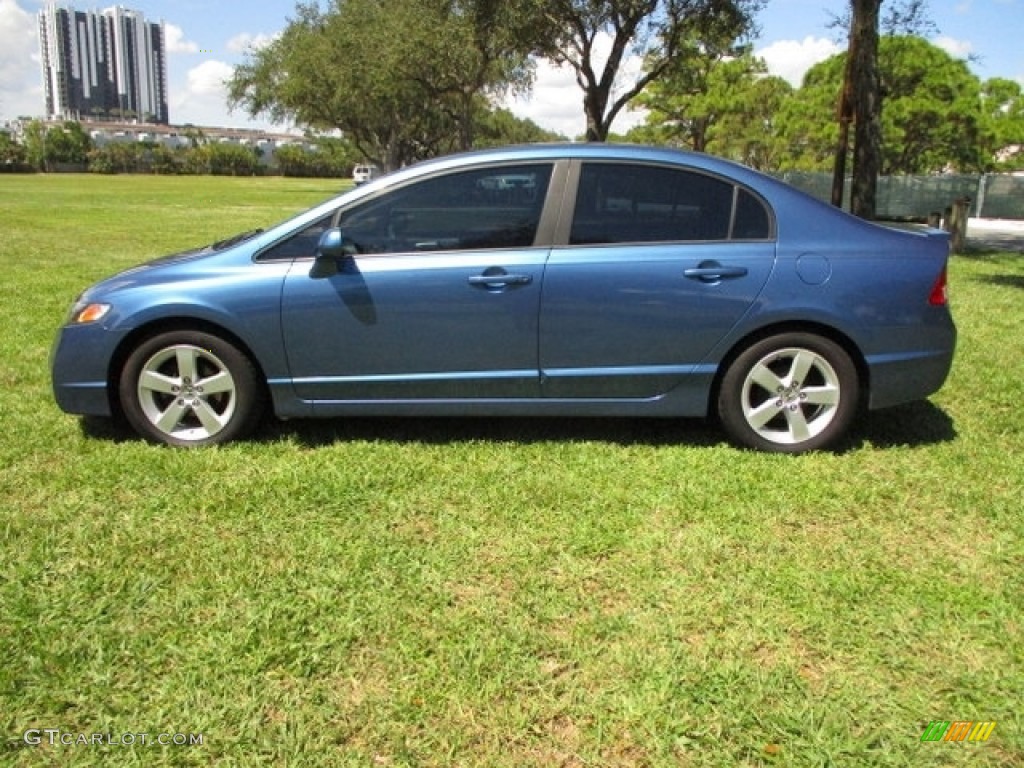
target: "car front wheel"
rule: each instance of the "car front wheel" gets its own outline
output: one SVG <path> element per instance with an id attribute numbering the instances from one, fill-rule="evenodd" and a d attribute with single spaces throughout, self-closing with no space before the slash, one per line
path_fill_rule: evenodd
<path id="1" fill-rule="evenodd" d="M 260 418 L 264 400 L 257 372 L 248 357 L 231 344 L 214 335 L 200 332 L 174 331 L 154 336 L 141 343 L 128 357 L 119 382 L 120 400 L 125 417 L 134 429 L 147 439 L 178 446 L 195 446 L 227 442 L 250 432 Z"/>
<path id="2" fill-rule="evenodd" d="M 848 354 L 837 344 L 828 339 L 809 333 L 785 333 L 761 340 L 743 351 L 728 368 L 722 380 L 718 400 L 718 415 L 727 434 L 737 443 L 756 449 L 774 452 L 797 453 L 819 449 L 832 445 L 845 434 L 858 407 L 859 383 L 856 369 Z"/>

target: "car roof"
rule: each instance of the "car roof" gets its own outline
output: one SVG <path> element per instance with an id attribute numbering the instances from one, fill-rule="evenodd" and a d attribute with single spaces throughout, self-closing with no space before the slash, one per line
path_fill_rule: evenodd
<path id="1" fill-rule="evenodd" d="M 631 144 L 597 143 L 571 143 L 566 142 L 518 145 L 470 151 L 433 159 L 416 164 L 409 169 L 450 165 L 454 166 L 484 162 L 533 161 L 568 159 L 644 160 L 679 163 L 697 167 L 719 167 L 723 170 L 748 169 L 736 163 L 709 155 L 680 149 Z"/>
<path id="2" fill-rule="evenodd" d="M 365 193 L 379 185 L 389 186 L 436 172 L 492 163 L 557 161 L 567 159 L 644 162 L 673 164 L 724 175 L 736 181 L 756 187 L 774 187 L 782 182 L 740 164 L 711 155 L 668 147 L 659 147 L 634 144 L 592 143 L 539 143 L 469 151 L 426 160 L 378 178 L 374 184 L 362 187 Z"/>

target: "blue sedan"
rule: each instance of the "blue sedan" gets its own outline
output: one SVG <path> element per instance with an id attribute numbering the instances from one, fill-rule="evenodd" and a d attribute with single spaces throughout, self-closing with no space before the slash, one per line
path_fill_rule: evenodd
<path id="1" fill-rule="evenodd" d="M 280 418 L 410 415 L 716 417 L 735 444 L 770 451 L 796 453 L 835 445 L 859 412 L 925 398 L 941 387 L 952 365 L 956 334 L 946 299 L 947 234 L 934 230 L 896 231 L 859 220 L 750 169 L 705 155 L 636 146 L 548 145 L 470 153 L 429 161 L 370 182 L 278 225 L 135 268 L 92 286 L 76 301 L 51 353 L 56 402 L 68 413 L 122 417 L 146 439 L 182 446 L 222 443 L 250 433 L 268 407 Z"/>

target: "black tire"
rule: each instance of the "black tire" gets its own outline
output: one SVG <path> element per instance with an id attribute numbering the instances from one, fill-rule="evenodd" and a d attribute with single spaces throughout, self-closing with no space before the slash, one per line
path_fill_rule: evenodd
<path id="1" fill-rule="evenodd" d="M 264 392 L 257 370 L 247 356 L 227 341 L 209 333 L 181 330 L 162 333 L 144 340 L 128 357 L 119 380 L 119 397 L 124 416 L 133 429 L 146 439 L 175 446 L 199 446 L 223 443 L 245 436 L 259 423 L 265 404 Z"/>
<path id="2" fill-rule="evenodd" d="M 821 449 L 833 445 L 846 433 L 859 406 L 859 377 L 850 356 L 835 342 L 815 334 L 794 332 L 776 335 L 752 344 L 733 361 L 722 378 L 717 405 L 717 414 L 728 436 L 739 445 L 770 452 L 799 453 Z"/>

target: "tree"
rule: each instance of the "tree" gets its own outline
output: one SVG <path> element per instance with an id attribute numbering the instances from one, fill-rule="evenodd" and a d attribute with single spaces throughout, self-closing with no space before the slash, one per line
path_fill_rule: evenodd
<path id="1" fill-rule="evenodd" d="M 77 164 L 85 164 L 92 145 L 91 137 L 83 130 L 80 124 L 74 121 L 66 121 L 59 125 L 47 124 L 39 120 L 32 120 L 26 126 L 24 132 L 24 142 L 28 163 L 38 170 L 49 171 L 56 163 Z"/>
<path id="2" fill-rule="evenodd" d="M 204 153 L 211 175 L 230 176 L 251 176 L 256 174 L 259 166 L 259 159 L 255 147 L 219 142 L 210 144 L 192 151 Z"/>
<path id="3" fill-rule="evenodd" d="M 556 63 L 570 66 L 582 91 L 588 141 L 605 141 L 616 116 L 650 84 L 658 80 L 688 52 L 687 44 L 695 40 L 741 39 L 753 30 L 753 19 L 763 0 L 554 0 L 544 5 L 547 30 L 541 53 Z M 631 53 L 643 56 L 646 65 L 642 74 L 617 93 L 614 86 L 627 57 Z M 610 41 L 610 49 L 602 67 L 599 63 L 602 36 Z"/>
<path id="4" fill-rule="evenodd" d="M 984 171 L 1024 169 L 1024 93 L 1019 82 L 1002 78 L 993 78 L 983 84 L 981 94 L 981 145 L 980 158 Z"/>
<path id="5" fill-rule="evenodd" d="M 105 146 L 91 150 L 88 156 L 89 170 L 94 173 L 106 174 L 129 173 L 141 172 L 146 148 L 138 142 L 129 142 L 119 141 L 110 143 Z"/>
<path id="6" fill-rule="evenodd" d="M 34 119 L 25 123 L 22 135 L 26 154 L 26 161 L 33 168 L 39 171 L 45 171 L 47 167 L 47 153 L 46 140 L 47 126 L 40 120 Z"/>
<path id="7" fill-rule="evenodd" d="M 645 125 L 629 134 L 631 140 L 684 146 L 696 151 L 708 151 L 766 170 L 776 169 L 781 158 L 781 146 L 775 120 L 787 96 L 794 89 L 781 78 L 766 76 L 766 63 L 754 56 L 748 45 L 735 48 L 725 45 L 712 49 L 705 42 L 692 44 L 701 49 L 679 59 L 683 63 L 671 68 L 662 79 L 653 83 L 636 101 L 649 112 Z"/>
<path id="8" fill-rule="evenodd" d="M 542 128 L 531 120 L 518 118 L 507 109 L 484 110 L 476 121 L 477 129 L 474 147 L 481 148 L 541 142 L 565 141 L 565 137 Z"/>
<path id="9" fill-rule="evenodd" d="M 886 106 L 882 122 L 883 138 L 881 172 L 885 174 L 902 173 L 907 174 L 937 172 L 953 169 L 964 171 L 982 171 L 985 162 L 981 156 L 981 83 L 964 61 L 953 57 L 938 47 L 918 37 L 884 37 L 880 50 L 881 86 L 886 95 Z"/>
<path id="10" fill-rule="evenodd" d="M 941 172 L 953 168 L 961 170 L 981 170 L 981 84 L 963 61 L 954 58 L 929 42 L 914 36 L 894 36 L 881 38 L 879 49 L 879 83 L 887 101 L 880 118 L 880 175 Z M 838 130 L 830 109 L 843 82 L 847 54 L 840 54 L 814 66 L 808 72 L 801 87 L 785 105 L 780 116 L 780 126 L 790 145 L 792 167 L 810 170 L 825 170 L 833 158 Z"/>
<path id="11" fill-rule="evenodd" d="M 895 0 L 886 4 L 880 18 L 880 30 L 883 35 L 914 35 L 922 37 L 929 37 L 938 31 L 936 26 L 929 16 L 928 0 Z M 841 14 L 831 14 L 831 20 L 828 26 L 841 32 L 841 38 L 847 39 L 851 28 L 853 12 L 853 0 L 848 0 L 848 3 Z"/>
<path id="12" fill-rule="evenodd" d="M 189 123 L 184 126 L 183 137 L 189 142 L 189 146 L 194 149 L 210 142 L 202 129 Z"/>
<path id="13" fill-rule="evenodd" d="M 438 104 L 459 127 L 459 149 L 469 150 L 474 144 L 474 134 L 481 97 L 524 89 L 530 84 L 532 69 L 528 57 L 537 34 L 539 17 L 532 2 L 511 2 L 507 0 L 437 0 L 424 4 L 424 9 L 407 27 L 415 33 L 415 38 L 406 41 L 427 54 L 423 60 L 416 60 L 416 67 L 407 67 L 405 73 L 436 98 Z"/>
<path id="14" fill-rule="evenodd" d="M 331 137 L 317 137 L 307 133 L 305 145 L 292 144 L 280 146 L 273 150 L 273 163 L 284 176 L 305 177 L 342 177 L 349 176 L 360 158 L 350 143 L 343 138 Z"/>
<path id="15" fill-rule="evenodd" d="M 738 56 L 733 56 L 731 49 L 717 47 L 703 54 L 680 57 L 679 63 L 667 69 L 661 79 L 652 83 L 645 92 L 636 97 L 637 104 L 648 111 L 647 123 L 669 143 L 685 146 L 695 151 L 706 151 L 710 129 L 734 103 L 736 89 L 751 82 L 755 75 L 765 71 L 764 62 L 754 58 L 749 48 L 741 49 Z M 693 41 L 689 46 L 702 47 L 701 42 Z"/>
<path id="16" fill-rule="evenodd" d="M 846 54 L 839 54 L 815 65 L 805 74 L 801 87 L 794 92 L 791 98 L 784 102 L 777 117 L 779 132 L 786 145 L 786 156 L 782 163 L 787 169 L 805 171 L 833 171 L 840 128 L 835 120 L 836 94 L 844 80 Z"/>
<path id="17" fill-rule="evenodd" d="M 368 160 L 388 170 L 427 156 L 472 144 L 477 100 L 487 94 L 522 85 L 528 80 L 527 54 L 532 44 L 527 33 L 537 14 L 518 12 L 533 4 L 533 0 L 348 0 L 334 2 L 325 12 L 315 5 L 299 5 L 297 18 L 290 21 L 283 34 L 269 46 L 253 52 L 228 83 L 232 106 L 243 106 L 251 115 L 266 114 L 278 121 L 289 119 L 316 130 L 340 129 Z"/>
<path id="18" fill-rule="evenodd" d="M 874 218 L 877 180 L 881 163 L 881 138 L 880 117 L 882 101 L 879 79 L 878 47 L 882 0 L 851 0 L 849 17 L 835 22 L 849 28 L 848 57 L 838 105 L 839 138 L 835 156 L 832 203 L 841 207 L 850 122 L 855 125 L 853 179 L 851 197 L 851 209 L 854 214 L 869 219 Z M 883 23 L 889 34 L 919 34 L 934 27 L 926 17 L 927 0 L 902 0 L 888 7 Z"/>
<path id="19" fill-rule="evenodd" d="M 710 148 L 715 154 L 726 157 L 763 171 L 779 171 L 786 155 L 786 144 L 780 132 L 778 119 L 783 106 L 792 96 L 794 89 L 784 78 L 773 76 L 761 76 L 754 79 L 732 93 L 732 98 L 713 127 L 710 137 Z"/>
<path id="20" fill-rule="evenodd" d="M 178 147 L 173 148 L 159 143 L 151 151 L 150 169 L 154 174 L 163 175 L 176 175 L 182 172 L 185 161 L 185 149 Z"/>
<path id="21" fill-rule="evenodd" d="M 5 131 L 0 131 L 0 171 L 15 171 L 22 170 L 27 161 L 27 153 L 24 147 L 13 139 L 9 132 Z"/>

